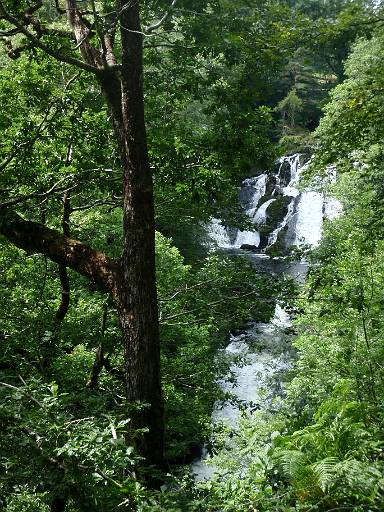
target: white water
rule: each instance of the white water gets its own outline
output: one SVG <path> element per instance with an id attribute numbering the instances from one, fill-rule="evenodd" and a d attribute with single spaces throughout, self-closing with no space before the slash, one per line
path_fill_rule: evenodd
<path id="1" fill-rule="evenodd" d="M 276 243 L 279 233 L 286 227 L 288 223 L 291 219 L 294 213 L 295 203 L 293 199 L 288 206 L 288 210 L 286 215 L 282 221 L 277 227 L 269 236 L 268 239 L 268 243 L 267 247 L 271 247 L 272 245 Z"/>
<path id="2" fill-rule="evenodd" d="M 289 366 L 289 358 L 283 355 L 277 356 L 271 353 L 266 349 L 259 353 L 252 351 L 248 342 L 249 338 L 258 337 L 266 347 L 276 344 L 276 340 L 283 335 L 285 329 L 290 326 L 290 317 L 280 306 L 276 304 L 275 315 L 269 324 L 256 323 L 246 332 L 237 336 L 231 336 L 230 341 L 225 350 L 227 355 L 239 356 L 246 361 L 241 365 L 235 364 L 231 366 L 231 378 L 219 381 L 222 390 L 235 396 L 237 402 L 242 404 L 241 409 L 238 404 L 228 400 L 223 403 L 216 403 L 212 413 L 212 423 L 216 425 L 223 424 L 232 429 L 236 430 L 239 418 L 251 414 L 252 410 L 264 407 L 270 402 L 272 398 L 269 393 L 270 381 L 276 373 L 287 370 Z M 204 448 L 201 459 L 195 461 L 191 466 L 191 472 L 198 481 L 206 480 L 212 477 L 215 468 L 206 449 Z"/>
<path id="3" fill-rule="evenodd" d="M 260 176 L 244 180 L 242 184 L 242 188 L 240 192 L 240 196 L 243 200 L 243 204 L 244 210 L 248 217 L 256 224 L 265 223 L 266 215 L 266 209 L 272 201 L 272 199 L 264 203 L 259 207 L 260 199 L 265 195 L 268 178 L 268 174 L 261 174 Z M 260 244 L 260 235 L 257 229 L 253 231 L 245 230 L 246 231 L 238 230 L 235 241 L 232 246 L 234 248 L 239 248 L 245 244 L 254 246 L 257 248 Z"/>
<path id="4" fill-rule="evenodd" d="M 276 201 L 276 199 L 272 198 L 263 203 L 254 214 L 254 219 L 255 223 L 260 224 L 266 224 L 267 216 L 267 210 L 269 206 L 272 202 Z"/>
<path id="5" fill-rule="evenodd" d="M 278 161 L 279 166 L 277 174 L 277 184 L 274 192 L 280 192 L 285 196 L 289 196 L 296 197 L 299 193 L 297 186 L 299 179 L 300 173 L 302 169 L 300 166 L 300 154 L 294 154 L 296 155 L 281 157 Z M 282 174 L 284 170 L 284 165 L 288 162 L 290 169 L 290 179 L 287 185 L 285 187 L 282 183 Z"/>
<path id="6" fill-rule="evenodd" d="M 210 239 L 219 247 L 224 248 L 239 248 L 244 244 L 249 244 L 258 247 L 260 242 L 260 237 L 258 231 L 242 231 L 238 230 L 235 242 L 232 244 L 226 228 L 221 224 L 220 219 L 212 218 L 207 228 Z M 244 199 L 243 204 L 245 212 L 251 219 L 262 218 L 263 214 L 258 212 L 258 204 L 261 198 L 265 195 L 268 177 L 266 173 L 261 175 L 245 179 L 242 183 L 242 188 L 240 192 Z M 264 207 L 266 209 L 268 205 Z"/>
<path id="7" fill-rule="evenodd" d="M 242 188 L 244 192 L 246 189 L 250 197 L 245 203 L 244 206 L 246 212 L 251 218 L 255 216 L 257 209 L 259 201 L 266 193 L 266 187 L 268 178 L 267 174 L 261 174 L 260 176 L 246 179 L 242 182 Z"/>
<path id="8" fill-rule="evenodd" d="M 237 403 L 231 400 L 216 404 L 212 413 L 212 424 L 225 424 L 230 428 L 236 430 L 240 416 L 252 414 L 252 409 L 268 407 L 273 397 L 271 378 L 278 373 L 288 369 L 290 364 L 289 356 L 282 353 L 278 357 L 271 348 L 283 345 L 284 333 L 290 325 L 290 316 L 280 305 L 276 304 L 274 316 L 268 324 L 256 323 L 243 333 L 237 336 L 231 336 L 225 351 L 227 355 L 237 356 L 246 361 L 242 364 L 232 363 L 229 377 L 218 382 L 223 391 L 236 397 Z M 271 198 L 258 205 L 266 192 L 268 179 L 267 175 L 247 179 L 243 183 L 243 188 L 240 193 L 246 213 L 254 219 L 255 225 L 266 223 L 268 206 L 279 196 L 291 198 L 285 217 L 269 235 L 268 246 L 274 244 L 282 230 L 286 229 L 287 245 L 299 245 L 303 243 L 313 246 L 319 244 L 324 218 L 332 219 L 341 213 L 340 203 L 332 198 L 324 198 L 323 194 L 309 190 L 299 191 L 298 184 L 303 167 L 300 167 L 300 154 L 279 159 L 275 180 L 276 184 Z M 277 258 L 270 258 L 264 254 L 255 254 L 250 256 L 256 267 L 279 273 L 286 272 L 300 282 L 305 278 L 305 264 L 285 264 Z M 230 243 L 229 237 L 216 218 L 210 226 L 210 233 L 215 232 L 215 238 L 221 247 L 238 248 L 243 244 L 253 245 L 259 248 L 260 236 L 258 231 L 239 231 L 234 244 Z M 210 464 L 210 457 L 204 448 L 202 458 L 193 463 L 190 470 L 197 480 L 208 480 L 215 471 L 214 465 Z M 256 338 L 264 348 L 261 352 L 255 352 L 249 341 Z M 289 167 L 289 181 L 284 175 L 287 171 L 287 162 Z M 240 409 L 238 402 L 242 405 Z"/>
<path id="9" fill-rule="evenodd" d="M 208 234 L 210 238 L 218 247 L 225 248 L 231 248 L 232 246 L 227 231 L 221 223 L 220 219 L 212 218 L 207 228 L 208 230 Z"/>
<path id="10" fill-rule="evenodd" d="M 256 231 L 238 231 L 235 242 L 234 243 L 231 247 L 235 248 L 239 248 L 243 245 L 249 245 L 253 246 L 258 247 L 260 243 L 260 236 L 259 232 L 255 230 Z"/>
<path id="11" fill-rule="evenodd" d="M 318 192 L 309 191 L 305 191 L 300 194 L 300 199 L 297 206 L 297 216 L 296 220 L 294 245 L 299 245 L 302 243 L 308 244 L 315 247 L 320 241 L 322 232 L 323 216 L 323 210 L 324 200 L 323 195 Z"/>

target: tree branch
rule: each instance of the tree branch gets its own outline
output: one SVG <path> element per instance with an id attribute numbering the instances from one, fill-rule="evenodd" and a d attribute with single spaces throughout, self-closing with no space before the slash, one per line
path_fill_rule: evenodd
<path id="1" fill-rule="evenodd" d="M 90 376 L 86 384 L 86 387 L 92 389 L 96 389 L 98 385 L 98 380 L 101 372 L 104 366 L 105 357 L 104 354 L 104 340 L 107 321 L 108 313 L 108 305 L 105 301 L 103 307 L 101 323 L 100 341 L 99 345 L 96 349 L 95 354 L 95 358 L 93 366 L 91 372 Z"/>
<path id="2" fill-rule="evenodd" d="M 59 266 L 59 272 L 61 287 L 61 301 L 58 309 L 56 313 L 56 320 L 61 323 L 68 311 L 70 302 L 70 281 L 66 266 L 63 264 Z M 70 238 L 70 225 L 71 203 L 71 195 L 70 190 L 66 190 L 63 197 L 63 205 L 62 228 L 63 235 Z M 70 142 L 67 148 L 65 163 L 66 168 L 71 164 L 73 151 L 72 141 Z"/>
<path id="3" fill-rule="evenodd" d="M 0 1 L 0 16 L 7 21 L 17 29 L 39 48 L 55 59 L 75 66 L 86 71 L 96 74 L 100 73 L 101 70 L 96 67 L 78 59 L 62 53 L 51 48 L 44 43 L 36 36 L 26 28 L 23 24 L 19 22 L 17 18 L 8 13 L 4 7 L 3 2 Z"/>
<path id="4" fill-rule="evenodd" d="M 206 304 L 202 304 L 201 306 L 193 308 L 189 310 L 185 310 L 180 312 L 161 319 L 163 323 L 175 318 L 192 313 L 206 309 L 210 307 L 218 305 L 225 302 L 233 300 L 237 300 L 253 295 L 260 300 L 261 296 L 257 294 L 256 290 L 252 290 L 252 291 L 242 294 L 229 297 L 225 297 L 216 301 Z"/>
<path id="5" fill-rule="evenodd" d="M 77 44 L 75 48 L 79 48 L 82 56 L 86 63 L 96 71 L 104 68 L 104 63 L 101 54 L 97 49 L 93 47 L 89 40 L 92 32 L 92 26 L 90 26 L 83 17 L 77 7 L 77 0 L 66 0 L 67 12 L 67 16 L 70 24 L 74 32 L 75 39 Z"/>
<path id="6" fill-rule="evenodd" d="M 81 242 L 65 236 L 57 231 L 38 223 L 24 220 L 21 216 L 6 209 L 0 209 L 0 233 L 16 246 L 28 252 L 40 253 L 46 256 L 51 260 L 61 265 L 65 265 L 94 282 L 100 288 L 114 294 L 121 270 L 119 262 L 92 248 Z"/>
<path id="7" fill-rule="evenodd" d="M 40 193 L 41 192 L 36 192 L 22 196 L 17 196 L 0 203 L 0 209 L 18 204 L 30 200 L 28 199 L 39 198 L 43 199 L 49 197 L 50 195 L 62 192 L 68 192 L 76 186 L 70 187 L 66 186 L 59 188 L 59 185 L 69 177 L 73 177 L 70 175 L 62 178 L 51 187 L 48 191 Z M 1 165 L 0 168 L 1 171 Z"/>
<path id="8" fill-rule="evenodd" d="M 70 283 L 66 265 L 62 264 L 59 267 L 59 274 L 61 286 L 61 301 L 58 309 L 56 313 L 56 320 L 59 322 L 63 321 L 68 311 L 70 302 Z M 66 191 L 63 198 L 63 212 L 62 223 L 63 233 L 66 237 L 70 237 L 70 192 Z"/>
<path id="9" fill-rule="evenodd" d="M 24 389 L 16 386 L 14 386 L 4 382 L 0 382 L 0 386 L 2 386 L 16 391 L 21 392 L 28 398 L 32 401 L 34 402 L 42 408 L 45 406 L 31 395 L 26 393 Z"/>
<path id="10" fill-rule="evenodd" d="M 152 25 L 151 25 L 144 30 L 145 33 L 148 34 L 152 32 L 158 28 L 165 23 L 165 21 L 169 18 L 172 13 L 177 2 L 177 0 L 173 0 L 168 10 L 158 22 Z"/>

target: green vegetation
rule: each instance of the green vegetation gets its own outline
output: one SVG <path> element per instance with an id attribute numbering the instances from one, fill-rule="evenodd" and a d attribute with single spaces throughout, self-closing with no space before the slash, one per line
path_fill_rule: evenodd
<path id="1" fill-rule="evenodd" d="M 73 512 L 125 510 L 155 512 L 329 511 L 344 510 L 380 512 L 384 502 L 383 424 L 384 366 L 383 336 L 384 236 L 384 19 L 381 6 L 358 0 L 162 1 L 131 3 L 123 1 L 16 1 L 0 1 L 0 130 L 0 288 L 0 510 L 7 512 Z M 253 269 L 246 259 L 228 257 L 213 250 L 207 239 L 205 225 L 215 215 L 226 224 L 246 228 L 248 222 L 236 203 L 239 181 L 266 168 L 284 151 L 314 153 L 305 179 L 341 201 L 344 213 L 337 219 L 325 222 L 322 244 L 305 254 L 310 264 L 306 286 L 298 291 L 293 282 Z M 268 322 L 279 299 L 295 311 L 295 363 L 286 376 L 286 393 L 269 408 L 244 416 L 238 433 L 228 438 L 212 431 L 211 413 L 214 402 L 225 397 L 216 380 L 227 373 L 232 359 L 218 355 L 227 342 L 229 330 L 240 329 L 250 320 Z M 216 475 L 208 482 L 194 482 L 187 467 L 205 441 L 216 437 Z M 282 200 L 274 201 L 271 216 L 281 215 Z M 156 294 L 151 278 L 154 274 L 152 256 L 156 258 Z M 141 64 L 146 88 L 141 96 Z M 151 209 L 152 172 L 155 212 Z M 145 106 L 146 124 L 140 123 Z"/>

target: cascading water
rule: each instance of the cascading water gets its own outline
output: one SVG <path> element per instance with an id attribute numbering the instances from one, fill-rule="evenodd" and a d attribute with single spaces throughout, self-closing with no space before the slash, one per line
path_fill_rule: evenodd
<path id="1" fill-rule="evenodd" d="M 259 207 L 256 211 L 253 218 L 256 224 L 265 224 L 267 220 L 267 210 L 268 208 L 276 199 L 273 198 L 268 200 Z"/>
<path id="2" fill-rule="evenodd" d="M 258 248 L 260 241 L 260 236 L 257 230 L 251 231 L 243 231 L 237 230 L 235 242 L 231 243 L 228 231 L 218 219 L 213 218 L 208 227 L 208 234 L 211 239 L 218 247 L 225 248 L 239 248 L 244 244 L 251 244 Z M 258 176 L 250 178 L 244 180 L 239 195 L 239 199 L 245 211 L 252 220 L 257 216 L 259 201 L 265 195 L 268 177 L 267 173 Z"/>
<path id="3" fill-rule="evenodd" d="M 240 199 L 249 216 L 254 217 L 256 213 L 259 201 L 265 195 L 266 191 L 267 181 L 268 177 L 267 174 L 262 174 L 257 177 L 249 178 L 244 180 L 242 184 L 242 189 L 240 193 Z"/>
<path id="4" fill-rule="evenodd" d="M 212 421 L 213 425 L 223 424 L 236 432 L 238 419 L 250 414 L 254 410 L 264 408 L 271 404 L 275 395 L 271 387 L 271 381 L 279 374 L 289 369 L 290 365 L 290 355 L 280 351 L 280 355 L 276 355 L 276 348 L 284 344 L 286 330 L 290 325 L 290 317 L 280 306 L 276 305 L 274 317 L 269 324 L 253 323 L 244 333 L 230 337 L 230 341 L 224 352 L 229 356 L 236 356 L 246 362 L 241 364 L 232 364 L 230 371 L 230 378 L 220 380 L 219 383 L 223 391 L 232 395 L 237 401 L 229 400 L 223 403 L 216 403 L 212 413 Z M 210 456 L 204 447 L 202 457 L 194 462 L 191 467 L 191 472 L 197 480 L 208 480 L 215 471 L 215 466 L 210 463 Z M 252 348 L 252 343 L 256 338 L 264 350 L 255 352 Z"/>
<path id="5" fill-rule="evenodd" d="M 216 404 L 212 414 L 212 424 L 225 423 L 231 428 L 236 430 L 239 414 L 251 414 L 253 408 L 268 407 L 273 397 L 273 391 L 271 387 L 271 378 L 288 369 L 290 365 L 290 356 L 285 349 L 286 332 L 290 324 L 290 317 L 279 304 L 276 304 L 274 316 L 269 324 L 253 323 L 242 334 L 230 337 L 229 343 L 225 350 L 226 354 L 239 356 L 245 363 L 231 365 L 230 374 L 227 379 L 222 379 L 219 383 L 223 391 L 236 397 L 236 404 L 233 400 Z M 283 236 L 285 248 L 303 243 L 314 246 L 318 244 L 321 237 L 322 222 L 325 217 L 331 219 L 340 214 L 341 208 L 339 203 L 331 198 L 325 199 L 321 193 L 308 190 L 301 192 L 297 188 L 302 168 L 300 155 L 293 155 L 279 159 L 276 171 L 271 177 L 265 174 L 244 181 L 239 195 L 239 199 L 246 213 L 255 223 L 255 227 L 269 223 L 268 209 L 278 200 L 285 206 L 285 213 L 270 231 L 265 251 L 272 246 Z M 268 256 L 260 252 L 259 254 L 247 254 L 256 267 L 276 274 L 287 273 L 299 281 L 303 280 L 306 270 L 306 265 L 302 263 L 291 263 Z M 216 219 L 210 224 L 209 233 L 215 232 L 214 237 L 218 245 L 223 248 L 240 248 L 245 245 L 250 245 L 260 248 L 261 236 L 259 231 L 238 231 L 233 245 L 226 231 Z M 199 480 L 209 479 L 215 470 L 214 466 L 209 464 L 209 456 L 204 448 L 202 457 L 191 465 L 191 473 Z M 261 352 L 255 352 L 251 343 L 256 339 L 263 348 Z M 239 403 L 243 404 L 240 413 Z M 269 182 L 273 183 L 273 187 L 269 186 Z"/>
<path id="6" fill-rule="evenodd" d="M 299 154 L 282 157 L 277 161 L 275 172 L 269 174 L 265 173 L 255 177 L 244 179 L 239 194 L 239 200 L 245 212 L 254 224 L 255 228 L 251 230 L 237 230 L 234 236 L 230 237 L 227 230 L 218 219 L 213 219 L 208 227 L 208 234 L 211 239 L 218 247 L 238 249 L 243 248 L 252 249 L 256 252 L 269 252 L 278 242 L 280 250 L 295 245 L 316 245 L 321 237 L 321 229 L 324 217 L 332 218 L 338 214 L 339 207 L 334 200 L 325 199 L 321 193 L 313 191 L 299 191 L 298 186 L 300 175 L 305 167 L 302 163 L 303 157 Z M 281 208 L 274 208 L 279 201 Z"/>
<path id="7" fill-rule="evenodd" d="M 213 218 L 209 224 L 208 229 L 208 233 L 210 238 L 218 247 L 225 248 L 231 248 L 232 246 L 229 236 L 226 230 L 219 219 Z"/>

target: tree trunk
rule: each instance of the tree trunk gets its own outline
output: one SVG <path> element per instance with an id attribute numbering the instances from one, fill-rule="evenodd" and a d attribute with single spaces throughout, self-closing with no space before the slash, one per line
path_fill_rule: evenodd
<path id="1" fill-rule="evenodd" d="M 155 269 L 155 237 L 153 184 L 147 149 L 144 110 L 142 57 L 142 40 L 138 1 L 123 11 L 121 18 L 122 62 L 120 81 L 114 76 L 103 74 L 99 77 L 99 82 L 108 103 L 112 122 L 119 148 L 123 174 L 123 229 L 124 237 L 121 263 L 122 273 L 121 282 L 117 283 L 117 305 L 120 324 L 122 329 L 124 349 L 126 392 L 128 401 L 133 404 L 142 403 L 145 407 L 134 413 L 132 419 L 134 428 L 148 428 L 148 432 L 137 440 L 139 450 L 149 464 L 162 465 L 164 446 L 163 406 L 160 377 L 160 348 Z M 128 0 L 121 0 L 121 10 L 127 4 Z"/>
<path id="2" fill-rule="evenodd" d="M 155 271 L 155 236 L 153 187 L 147 149 L 144 113 L 142 56 L 142 39 L 139 12 L 139 2 L 135 2 L 122 14 L 121 25 L 131 30 L 121 30 L 122 46 L 122 114 L 126 145 L 122 148 L 124 213 L 124 237 L 122 259 L 122 286 L 119 291 L 119 312 L 123 335 L 125 357 L 126 389 L 128 401 L 144 401 L 147 405 L 135 419 L 134 427 L 148 427 L 149 431 L 139 442 L 141 452 L 151 464 L 161 465 L 163 458 L 163 408 L 160 378 L 160 346 Z M 128 1 L 124 0 L 122 6 Z"/>
<path id="3" fill-rule="evenodd" d="M 16 214 L 0 209 L 0 232 L 19 247 L 40 252 L 61 265 L 69 267 L 86 276 L 111 294 L 116 302 L 124 345 L 126 392 L 128 401 L 133 404 L 142 403 L 148 406 L 133 415 L 133 428 L 148 428 L 148 432 L 138 439 L 139 453 L 144 456 L 148 464 L 162 465 L 163 455 L 163 408 L 160 378 L 160 348 L 155 274 L 155 242 L 153 188 L 147 148 L 144 114 L 142 44 L 139 0 L 116 0 L 116 27 L 120 26 L 121 44 L 121 64 L 115 65 L 116 59 L 113 53 L 114 28 L 103 33 L 104 50 L 92 46 L 91 31 L 80 12 L 77 0 L 66 0 L 65 4 L 68 19 L 83 61 L 54 50 L 37 38 L 12 15 L 5 11 L 1 14 L 11 25 L 15 25 L 26 37 L 53 57 L 92 72 L 99 82 L 108 104 L 119 151 L 123 173 L 123 229 L 124 237 L 121 261 L 115 262 L 103 254 L 79 242 L 36 223 L 26 221 Z"/>

